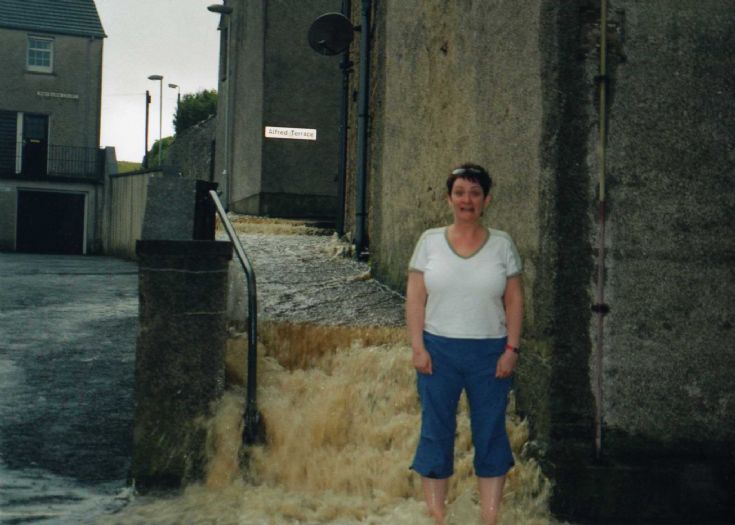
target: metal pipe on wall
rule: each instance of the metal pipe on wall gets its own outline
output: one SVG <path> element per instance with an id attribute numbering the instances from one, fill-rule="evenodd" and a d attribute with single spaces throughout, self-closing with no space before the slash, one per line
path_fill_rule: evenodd
<path id="1" fill-rule="evenodd" d="M 342 87 L 340 101 L 340 129 L 339 146 L 338 169 L 337 202 L 336 228 L 338 235 L 342 236 L 344 232 L 345 196 L 347 156 L 347 137 L 349 110 L 349 76 L 351 72 L 352 63 L 350 60 L 350 45 L 344 50 L 340 66 L 342 73 Z M 341 12 L 347 19 L 351 19 L 351 0 L 342 0 Z"/>
<path id="2" fill-rule="evenodd" d="M 359 259 L 367 247 L 366 242 L 366 193 L 368 140 L 367 142 L 369 111 L 369 91 L 370 23 L 371 0 L 362 0 L 361 4 L 360 45 L 358 106 L 357 155 L 356 216 L 356 228 L 355 241 L 356 255 Z"/>

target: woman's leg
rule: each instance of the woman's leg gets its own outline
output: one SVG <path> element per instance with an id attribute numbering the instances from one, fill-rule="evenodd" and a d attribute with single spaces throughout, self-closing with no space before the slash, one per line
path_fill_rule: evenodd
<path id="1" fill-rule="evenodd" d="M 422 477 L 422 483 L 425 499 L 429 513 L 433 517 L 437 524 L 443 524 L 445 515 L 445 503 L 447 492 L 448 482 L 448 478 L 442 479 L 437 479 Z"/>
<path id="2" fill-rule="evenodd" d="M 495 525 L 501 503 L 506 473 L 514 465 L 513 457 L 505 426 L 507 398 L 511 383 L 511 379 L 496 379 L 495 374 L 496 363 L 503 350 L 505 339 L 498 339 L 482 343 L 481 351 L 473 355 L 477 360 L 467 373 L 467 390 L 470 412 L 473 441 L 475 451 L 474 466 L 478 481 L 483 523 Z"/>
<path id="3" fill-rule="evenodd" d="M 425 334 L 424 339 L 427 350 L 431 353 L 433 373 L 429 375 L 417 373 L 417 386 L 422 408 L 422 419 L 421 430 L 416 452 L 411 468 L 421 475 L 424 494 L 429 513 L 437 523 L 443 523 L 445 504 L 448 488 L 448 480 L 453 472 L 454 441 L 456 429 L 456 411 L 463 385 L 461 376 L 453 362 L 452 356 L 457 353 L 453 340 Z"/>
<path id="4" fill-rule="evenodd" d="M 498 513 L 502 499 L 504 482 L 506 475 L 495 477 L 479 477 L 478 482 L 480 498 L 481 514 L 483 521 L 486 525 L 495 525 L 497 520 Z"/>

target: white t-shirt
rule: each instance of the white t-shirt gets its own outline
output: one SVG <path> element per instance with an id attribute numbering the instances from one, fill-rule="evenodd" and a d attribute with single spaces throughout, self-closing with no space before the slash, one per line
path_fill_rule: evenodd
<path id="1" fill-rule="evenodd" d="M 428 296 L 426 305 L 424 330 L 432 334 L 446 337 L 475 339 L 488 338 L 499 338 L 507 335 L 503 299 L 507 279 L 522 272 L 522 263 L 514 243 L 508 233 L 488 228 L 488 237 L 484 245 L 470 257 L 460 256 L 453 250 L 447 238 L 447 227 L 426 230 L 420 238 L 409 263 L 409 271 L 422 272 Z"/>

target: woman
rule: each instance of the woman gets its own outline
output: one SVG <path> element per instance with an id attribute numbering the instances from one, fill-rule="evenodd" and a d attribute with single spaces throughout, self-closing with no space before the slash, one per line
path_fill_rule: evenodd
<path id="1" fill-rule="evenodd" d="M 484 227 L 481 222 L 484 211 L 490 203 L 492 181 L 486 170 L 480 166 L 467 163 L 452 171 L 447 181 L 448 200 L 454 219 L 450 226 L 426 230 L 419 239 L 409 264 L 406 304 L 407 323 L 422 410 L 421 436 L 411 468 L 422 476 L 423 491 L 429 512 L 438 523 L 443 523 L 448 481 L 453 472 L 453 456 L 457 405 L 462 389 L 466 390 L 470 407 L 471 427 L 475 451 L 474 466 L 478 478 L 482 518 L 486 524 L 495 524 L 506 474 L 514 463 L 505 427 L 505 413 L 512 374 L 518 359 L 523 307 L 520 258 L 511 239 L 506 233 Z"/>

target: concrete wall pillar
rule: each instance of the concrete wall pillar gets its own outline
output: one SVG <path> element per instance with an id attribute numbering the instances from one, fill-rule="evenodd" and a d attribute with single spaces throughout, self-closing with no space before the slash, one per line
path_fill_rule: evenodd
<path id="1" fill-rule="evenodd" d="M 206 419 L 210 414 L 210 404 L 224 393 L 224 353 L 226 341 L 226 312 L 229 262 L 232 255 L 231 243 L 216 241 L 138 241 L 136 250 L 139 260 L 140 330 L 136 348 L 134 446 L 131 476 L 139 490 L 179 487 L 192 480 L 201 479 L 205 463 Z"/>

